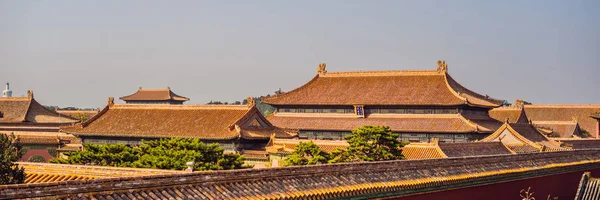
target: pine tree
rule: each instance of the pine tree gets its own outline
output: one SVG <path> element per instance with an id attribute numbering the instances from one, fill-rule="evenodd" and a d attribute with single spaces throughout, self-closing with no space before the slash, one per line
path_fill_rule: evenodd
<path id="1" fill-rule="evenodd" d="M 395 160 L 404 159 L 401 149 L 404 145 L 404 143 L 397 141 L 398 134 L 392 132 L 388 126 L 363 126 L 354 130 L 353 130 L 351 135 L 346 136 L 345 138 L 349 144 L 348 148 L 344 150 L 337 150 L 331 153 L 333 158 L 329 163 L 368 161 L 374 161 Z"/>
<path id="2" fill-rule="evenodd" d="M 13 162 L 19 161 L 17 160 L 22 157 L 23 152 L 21 150 L 21 146 L 18 141 L 12 133 L 9 135 L 0 133 L 0 185 L 7 184 L 19 184 L 24 183 L 25 177 L 24 168 L 20 167 Z"/>
<path id="3" fill-rule="evenodd" d="M 331 157 L 330 154 L 322 150 L 319 146 L 315 145 L 312 141 L 308 142 L 300 142 L 293 151 L 291 155 L 287 156 L 284 162 L 284 166 L 306 165 L 325 164 L 329 161 Z"/>
<path id="4" fill-rule="evenodd" d="M 182 170 L 187 168 L 186 162 L 194 161 L 194 170 L 220 170 L 245 168 L 250 167 L 244 165 L 244 158 L 237 154 L 224 154 L 224 149 L 217 144 L 206 144 L 197 139 L 181 138 L 164 138 L 159 140 L 143 140 L 141 144 L 137 147 L 132 147 L 122 144 L 84 144 L 84 150 L 75 152 L 67 153 L 68 158 L 55 159 L 50 161 L 52 163 L 93 165 L 123 167 L 149 168 Z"/>

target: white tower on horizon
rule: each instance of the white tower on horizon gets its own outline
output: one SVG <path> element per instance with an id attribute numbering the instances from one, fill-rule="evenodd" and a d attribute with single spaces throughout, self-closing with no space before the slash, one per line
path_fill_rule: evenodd
<path id="1" fill-rule="evenodd" d="M 6 84 L 6 88 L 2 93 L 2 97 L 12 97 L 12 92 L 9 87 L 10 87 L 8 81 Z"/>

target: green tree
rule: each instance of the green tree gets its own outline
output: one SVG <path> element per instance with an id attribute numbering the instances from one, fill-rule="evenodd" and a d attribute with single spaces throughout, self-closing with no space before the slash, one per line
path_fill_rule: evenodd
<path id="1" fill-rule="evenodd" d="M 12 133 L 9 135 L 0 133 L 0 185 L 9 184 L 17 184 L 24 183 L 25 177 L 24 168 L 19 166 L 13 162 L 15 162 L 22 157 L 23 153 L 21 150 L 21 146 L 18 141 Z"/>
<path id="2" fill-rule="evenodd" d="M 284 166 L 307 165 L 324 164 L 328 163 L 331 158 L 330 154 L 322 150 L 319 146 L 315 145 L 312 141 L 308 142 L 300 142 L 294 150 L 291 155 L 287 156 L 284 162 Z"/>
<path id="3" fill-rule="evenodd" d="M 581 137 L 586 138 L 592 137 L 592 136 L 587 130 L 583 129 L 581 129 Z"/>
<path id="4" fill-rule="evenodd" d="M 171 169 L 182 170 L 187 168 L 186 162 L 194 161 L 194 170 L 220 170 L 246 168 L 250 166 L 244 165 L 244 158 L 237 154 L 224 154 L 224 149 L 217 144 L 205 144 L 198 139 L 178 138 L 174 138 L 166 139 L 165 138 L 158 140 L 143 140 L 139 147 L 132 147 L 122 144 L 105 144 L 101 145 L 91 144 L 84 144 L 84 150 L 75 152 L 67 153 L 68 158 L 62 158 L 49 161 L 53 163 L 78 164 L 144 168 Z"/>
<path id="5" fill-rule="evenodd" d="M 401 149 L 405 144 L 397 140 L 399 135 L 392 132 L 388 126 L 363 126 L 354 130 L 353 130 L 351 135 L 344 136 L 349 144 L 348 148 L 344 150 L 337 150 L 332 153 L 332 159 L 329 163 L 368 161 L 376 161 L 393 160 L 404 159 Z"/>
<path id="6" fill-rule="evenodd" d="M 84 122 L 88 120 L 89 119 L 89 115 L 86 114 L 82 112 L 77 112 L 79 113 L 75 113 L 73 116 L 73 118 L 74 118 L 80 121 L 80 122 Z"/>

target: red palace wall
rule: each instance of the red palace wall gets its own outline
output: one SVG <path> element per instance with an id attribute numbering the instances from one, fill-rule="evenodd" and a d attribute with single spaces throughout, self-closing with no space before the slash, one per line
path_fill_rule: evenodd
<path id="1" fill-rule="evenodd" d="M 597 122 L 596 129 L 596 133 L 595 138 L 600 138 L 600 118 Z"/>
<path id="2" fill-rule="evenodd" d="M 34 156 L 38 155 L 43 157 L 46 161 L 47 162 L 51 159 L 55 158 L 54 157 L 50 155 L 47 149 L 27 149 L 26 153 L 21 157 L 21 161 L 27 161 L 33 156 Z"/>
<path id="3" fill-rule="evenodd" d="M 478 200 L 482 199 L 489 200 L 517 200 L 522 199 L 519 192 L 523 189 L 527 190 L 531 186 L 530 193 L 533 192 L 536 200 L 546 200 L 549 194 L 551 195 L 551 199 L 558 197 L 559 200 L 565 200 L 574 199 L 581 178 L 584 171 L 580 171 L 576 172 L 546 176 L 530 179 L 520 180 L 482 186 L 444 191 L 411 196 L 395 198 L 391 198 L 389 199 L 408 200 L 432 200 L 436 199 L 449 200 Z M 585 170 L 592 172 L 592 176 L 600 176 L 600 169 L 596 169 L 592 170 Z"/>

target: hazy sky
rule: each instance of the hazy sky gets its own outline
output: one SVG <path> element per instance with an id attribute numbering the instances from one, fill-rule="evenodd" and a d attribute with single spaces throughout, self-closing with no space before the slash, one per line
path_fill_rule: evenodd
<path id="1" fill-rule="evenodd" d="M 202 104 L 212 100 L 232 102 L 246 97 L 270 94 L 279 88 L 288 91 L 304 84 L 316 75 L 318 63 L 325 62 L 329 71 L 435 69 L 438 58 L 447 60 L 450 74 L 462 85 L 477 92 L 513 102 L 517 97 L 536 103 L 600 103 L 600 1 L 549 0 L 507 1 L 294 1 L 31 1 L 0 1 L 0 82 L 10 82 L 14 96 L 26 95 L 26 90 L 33 90 L 36 98 L 45 105 L 103 107 L 109 95 L 116 98 L 135 92 L 138 87 L 161 88 L 169 86 L 177 93 L 191 98 L 188 104 Z"/>

